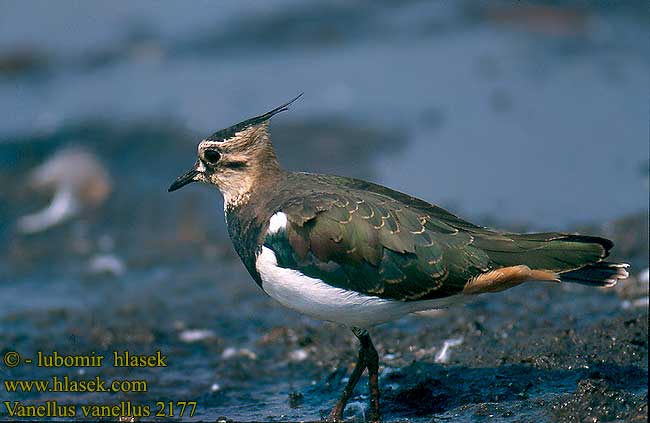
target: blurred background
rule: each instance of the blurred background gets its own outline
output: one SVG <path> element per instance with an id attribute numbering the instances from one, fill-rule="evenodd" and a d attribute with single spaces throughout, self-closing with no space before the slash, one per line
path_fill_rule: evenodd
<path id="1" fill-rule="evenodd" d="M 306 95 L 272 122 L 272 137 L 282 164 L 293 170 L 333 173 L 364 178 L 418 196 L 482 225 L 515 231 L 552 230 L 577 231 L 613 238 L 615 258 L 632 263 L 630 283 L 609 292 L 572 287 L 518 288 L 439 318 L 415 318 L 377 328 L 380 352 L 388 357 L 382 366 L 387 417 L 429 422 L 433 417 L 472 421 L 490 414 L 505 422 L 523 414 L 537 421 L 569 421 L 575 411 L 600 401 L 595 417 L 646 418 L 647 346 L 649 103 L 647 2 L 638 1 L 298 1 L 21 1 L 1 0 L 0 7 L 0 349 L 28 355 L 43 350 L 77 353 L 126 349 L 143 353 L 162 349 L 170 358 L 170 369 L 127 372 L 150 380 L 150 392 L 144 396 L 61 395 L 56 399 L 73 403 L 199 399 L 198 416 L 208 419 L 319 419 L 341 389 L 345 374 L 333 369 L 355 357 L 353 338 L 335 326 L 301 317 L 274 304 L 251 281 L 232 249 L 224 227 L 221 196 L 197 184 L 172 195 L 165 191 L 174 178 L 192 166 L 201 137 L 277 106 L 304 91 Z M 50 370 L 0 367 L 1 377 L 44 377 Z M 452 357 L 431 365 L 446 338 L 462 340 Z M 348 417 L 363 420 L 364 389 L 360 387 Z M 580 355 L 586 346 L 602 351 L 598 378 L 588 371 L 596 353 Z M 558 341 L 557 332 L 574 329 L 588 337 L 574 342 Z M 10 399 L 39 402 L 50 396 L 15 393 Z M 124 370 L 102 369 L 103 377 L 124 377 Z M 505 362 L 509 386 L 497 376 Z M 556 351 L 539 363 L 540 351 Z"/>

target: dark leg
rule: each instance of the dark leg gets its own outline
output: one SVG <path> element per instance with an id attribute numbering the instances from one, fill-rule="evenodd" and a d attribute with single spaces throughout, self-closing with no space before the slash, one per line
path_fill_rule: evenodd
<path id="1" fill-rule="evenodd" d="M 365 350 L 366 366 L 368 370 L 370 398 L 370 405 L 369 422 L 380 422 L 379 411 L 379 395 L 378 372 L 378 354 L 367 331 L 364 330 L 359 333 L 355 332 L 361 343 L 361 348 Z"/>
<path id="2" fill-rule="evenodd" d="M 342 394 L 338 401 L 331 411 L 327 418 L 327 422 L 338 422 L 342 421 L 342 417 L 343 411 L 350 397 L 352 396 L 354 389 L 366 367 L 365 351 L 361 348 L 360 348 L 357 362 L 353 371 L 349 378 L 348 382 L 342 393 Z"/>
<path id="3" fill-rule="evenodd" d="M 367 331 L 363 329 L 355 328 L 351 329 L 360 342 L 360 348 L 357 363 L 339 400 L 327 417 L 327 421 L 334 422 L 342 421 L 342 413 L 349 399 L 352 395 L 355 387 L 365 369 L 369 368 L 369 385 L 371 397 L 370 404 L 370 422 L 379 422 L 379 399 L 378 376 L 378 355 Z"/>

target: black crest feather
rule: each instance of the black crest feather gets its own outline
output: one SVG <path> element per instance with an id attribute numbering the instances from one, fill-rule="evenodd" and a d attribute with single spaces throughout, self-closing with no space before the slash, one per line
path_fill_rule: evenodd
<path id="1" fill-rule="evenodd" d="M 221 142 L 230 138 L 236 134 L 252 126 L 265 122 L 278 113 L 288 110 L 288 106 L 300 98 L 305 93 L 300 93 L 300 94 L 288 102 L 271 110 L 263 114 L 246 120 L 229 127 L 216 132 L 205 139 L 211 141 Z"/>

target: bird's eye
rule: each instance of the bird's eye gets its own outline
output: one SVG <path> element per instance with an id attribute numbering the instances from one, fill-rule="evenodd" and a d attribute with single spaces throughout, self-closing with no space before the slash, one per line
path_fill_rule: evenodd
<path id="1" fill-rule="evenodd" d="M 219 160 L 221 156 L 219 152 L 213 149 L 209 149 L 204 152 L 204 157 L 207 162 L 211 164 L 216 164 Z"/>

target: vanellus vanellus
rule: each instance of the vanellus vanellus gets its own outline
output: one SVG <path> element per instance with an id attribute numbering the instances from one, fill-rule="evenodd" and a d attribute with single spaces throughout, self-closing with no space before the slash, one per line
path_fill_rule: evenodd
<path id="1" fill-rule="evenodd" d="M 378 357 L 367 328 L 419 311 L 439 308 L 462 302 L 478 294 L 498 292 L 529 281 L 575 282 L 598 287 L 611 286 L 628 276 L 627 265 L 604 261 L 614 243 L 604 238 L 566 233 L 505 233 L 472 224 L 439 207 L 389 188 L 361 180 L 331 175 L 287 172 L 280 167 L 269 137 L 269 118 L 287 109 L 297 98 L 268 112 L 212 134 L 200 142 L 194 167 L 170 185 L 169 192 L 195 181 L 215 185 L 223 193 L 227 226 L 235 249 L 254 280 L 266 293 L 283 305 L 318 319 L 340 323 L 351 328 L 360 343 L 358 361 L 341 396 L 329 415 L 328 421 L 340 421 L 345 406 L 363 372 L 368 369 L 370 394 L 370 420 L 379 421 Z"/>

